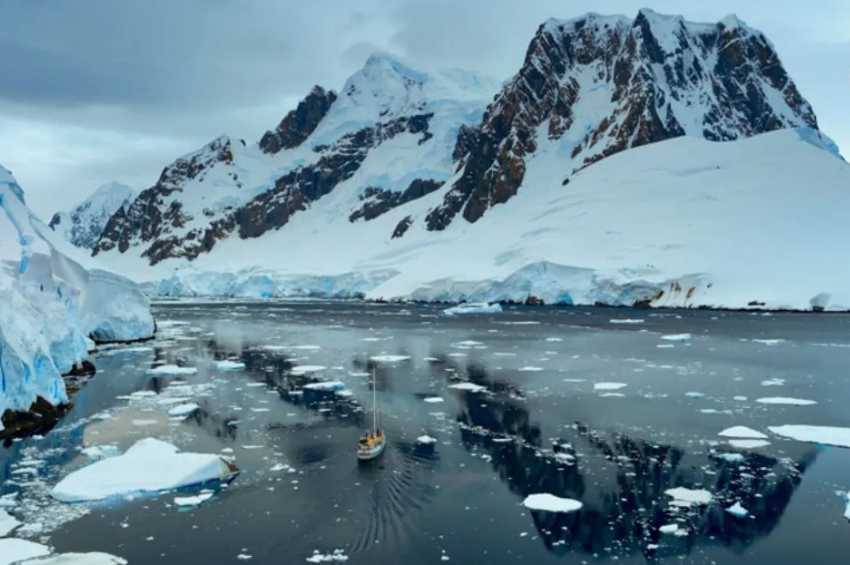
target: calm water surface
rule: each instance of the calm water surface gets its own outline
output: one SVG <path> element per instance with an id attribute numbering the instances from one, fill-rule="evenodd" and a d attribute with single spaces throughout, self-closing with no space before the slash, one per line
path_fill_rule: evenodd
<path id="1" fill-rule="evenodd" d="M 850 491 L 850 451 L 772 437 L 763 449 L 734 449 L 717 432 L 739 424 L 765 431 L 768 426 L 787 424 L 850 426 L 850 317 L 844 316 L 521 308 L 494 315 L 444 317 L 437 308 L 333 303 L 235 303 L 167 303 L 155 307 L 161 330 L 155 343 L 107 350 L 95 359 L 99 372 L 78 395 L 67 419 L 46 438 L 16 443 L 0 452 L 1 493 L 19 493 L 15 510 L 28 524 L 23 533 L 48 540 L 59 551 L 107 551 L 139 564 L 228 563 L 303 563 L 317 551 L 324 555 L 340 548 L 350 563 L 521 563 L 668 562 L 736 564 L 845 564 L 850 554 L 850 524 L 843 517 L 845 501 L 836 493 Z M 177 509 L 173 493 L 73 508 L 51 502 L 45 491 L 61 476 L 90 462 L 78 449 L 92 445 L 128 446 L 144 436 L 161 437 L 187 450 L 231 454 L 244 473 L 231 485 L 197 508 Z M 389 449 L 378 462 L 359 466 L 353 455 L 358 436 L 370 423 L 372 370 Z M 538 492 L 581 500 L 584 508 L 570 515 L 535 512 L 522 506 L 523 498 Z M 677 510 L 664 491 L 678 486 L 708 489 L 715 497 L 709 506 Z M 166 400 L 187 392 L 202 408 L 182 423 L 168 420 Z M 196 375 L 154 377 L 147 370 L 166 363 L 199 368 Z M 343 380 L 351 395 L 301 389 L 309 381 Z M 813 406 L 764 405 L 755 399 L 779 396 L 816 400 Z M 219 371 L 216 362 L 227 359 L 244 362 L 243 370 Z M 723 510 L 739 501 L 751 514 L 739 519 Z M 478 393 L 448 387 L 466 380 L 486 388 Z M 661 534 L 659 527 L 676 523 L 683 535 Z M 36 469 L 22 472 L 28 457 L 45 461 Z M 668 341 L 661 335 L 691 333 L 689 341 Z M 159 394 L 131 401 L 126 395 L 145 390 Z M 611 318 L 643 319 L 643 323 L 613 324 Z M 424 433 L 438 440 L 430 446 L 416 442 Z M 596 391 L 597 383 L 625 384 Z M 730 462 L 728 453 L 741 453 L 744 459 Z"/>

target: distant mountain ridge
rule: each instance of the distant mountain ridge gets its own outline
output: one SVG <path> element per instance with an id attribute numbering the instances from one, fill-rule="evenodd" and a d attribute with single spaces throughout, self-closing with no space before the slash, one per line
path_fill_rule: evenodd
<path id="1" fill-rule="evenodd" d="M 104 228 L 112 216 L 119 210 L 130 205 L 137 195 L 138 191 L 126 185 L 116 182 L 111 182 L 100 186 L 85 200 L 68 212 L 61 212 L 54 214 L 49 224 L 50 228 L 60 233 L 75 246 L 89 251 L 93 250 L 99 240 Z"/>

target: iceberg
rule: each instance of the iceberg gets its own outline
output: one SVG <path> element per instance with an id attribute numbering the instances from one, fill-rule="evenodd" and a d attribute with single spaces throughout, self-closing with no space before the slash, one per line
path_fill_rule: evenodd
<path id="1" fill-rule="evenodd" d="M 152 438 L 145 438 L 137 442 L 122 455 L 98 461 L 71 473 L 59 482 L 51 491 L 51 496 L 62 502 L 73 502 L 96 501 L 133 493 L 153 493 L 206 483 L 211 481 L 224 480 L 233 476 L 238 470 L 216 454 L 184 453 L 172 444 Z"/>
<path id="2" fill-rule="evenodd" d="M 29 410 L 39 397 L 54 406 L 68 401 L 62 376 L 88 357 L 90 342 L 131 341 L 152 338 L 155 330 L 148 300 L 135 282 L 104 268 L 48 228 L 27 208 L 23 190 L 8 170 L 0 166 L 0 413 Z"/>

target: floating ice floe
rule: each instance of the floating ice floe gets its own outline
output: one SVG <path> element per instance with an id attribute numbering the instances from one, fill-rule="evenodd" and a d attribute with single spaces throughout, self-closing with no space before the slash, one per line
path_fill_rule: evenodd
<path id="1" fill-rule="evenodd" d="M 718 434 L 719 436 L 740 439 L 768 439 L 767 435 L 751 428 L 743 426 L 735 426 L 723 430 Z"/>
<path id="2" fill-rule="evenodd" d="M 437 442 L 437 439 L 432 437 L 428 435 L 422 435 L 417 438 L 417 443 L 425 445 L 428 445 L 433 444 Z"/>
<path id="3" fill-rule="evenodd" d="M 533 366 L 524 366 L 517 369 L 520 372 L 537 372 L 545 370 L 541 367 Z"/>
<path id="4" fill-rule="evenodd" d="M 766 440 L 754 439 L 731 439 L 727 442 L 733 447 L 744 449 L 754 449 L 769 446 L 770 442 Z"/>
<path id="5" fill-rule="evenodd" d="M 749 511 L 742 506 L 740 502 L 736 502 L 734 505 L 725 509 L 726 512 L 736 517 L 741 518 L 747 517 L 749 515 Z"/>
<path id="6" fill-rule="evenodd" d="M 189 415 L 196 411 L 200 408 L 198 404 L 194 403 L 186 403 L 175 406 L 168 410 L 168 415 L 174 417 L 184 417 Z"/>
<path id="7" fill-rule="evenodd" d="M 563 338 L 559 337 L 547 337 L 545 341 L 548 342 L 563 342 Z"/>
<path id="8" fill-rule="evenodd" d="M 673 498 L 670 504 L 674 506 L 690 507 L 696 505 L 707 505 L 712 501 L 713 495 L 709 491 L 702 489 L 690 489 L 682 487 L 665 490 L 665 494 Z"/>
<path id="9" fill-rule="evenodd" d="M 166 364 L 148 370 L 147 373 L 150 375 L 160 376 L 187 375 L 197 374 L 197 368 L 193 367 L 182 367 L 172 364 Z"/>
<path id="10" fill-rule="evenodd" d="M 0 537 L 5 536 L 20 525 L 20 522 L 10 515 L 4 511 L 0 509 Z"/>
<path id="11" fill-rule="evenodd" d="M 801 399 L 789 397 L 766 397 L 757 399 L 754 401 L 762 404 L 781 405 L 807 406 L 817 404 L 817 402 L 812 400 Z"/>
<path id="12" fill-rule="evenodd" d="M 689 333 L 683 333 L 681 334 L 672 334 L 662 335 L 660 339 L 667 341 L 680 342 L 689 341 L 693 336 Z"/>
<path id="13" fill-rule="evenodd" d="M 336 380 L 332 381 L 323 381 L 306 384 L 301 388 L 311 390 L 334 391 L 339 391 L 344 389 L 346 385 L 343 382 Z"/>
<path id="14" fill-rule="evenodd" d="M 383 354 L 370 357 L 371 361 L 382 362 L 387 362 L 391 363 L 410 359 L 412 357 L 405 355 L 395 355 Z"/>
<path id="15" fill-rule="evenodd" d="M 222 479 L 232 475 L 237 469 L 216 454 L 183 453 L 175 446 L 163 441 L 152 438 L 145 438 L 137 442 L 122 455 L 101 460 L 71 473 L 59 482 L 50 492 L 51 496 L 62 502 L 97 501 L 120 495 L 170 490 Z"/>
<path id="16" fill-rule="evenodd" d="M 742 454 L 736 453 L 717 453 L 716 456 L 717 457 L 731 463 L 738 463 L 742 462 L 746 459 Z"/>
<path id="17" fill-rule="evenodd" d="M 484 386 L 469 382 L 460 382 L 448 386 L 448 388 L 453 389 L 460 390 L 464 390 L 472 392 L 480 392 L 488 389 Z"/>
<path id="18" fill-rule="evenodd" d="M 822 426 L 800 425 L 784 425 L 767 428 L 774 434 L 799 441 L 850 448 L 850 428 Z"/>
<path id="19" fill-rule="evenodd" d="M 483 303 L 468 303 L 460 305 L 443 310 L 443 315 L 469 314 L 492 313 L 499 313 L 503 311 L 502 307 L 498 303 L 490 304 L 485 302 Z"/>
<path id="20" fill-rule="evenodd" d="M 762 387 L 763 386 L 784 386 L 785 382 L 786 382 L 785 379 L 773 378 L 772 379 L 768 379 L 761 382 Z"/>
<path id="21" fill-rule="evenodd" d="M 50 550 L 47 546 L 26 540 L 15 538 L 2 538 L 0 541 L 0 565 L 9 565 L 38 557 L 49 556 Z"/>
<path id="22" fill-rule="evenodd" d="M 659 533 L 670 535 L 685 536 L 687 535 L 687 530 L 683 529 L 677 524 L 667 524 L 659 527 Z"/>
<path id="23" fill-rule="evenodd" d="M 582 508 L 583 504 L 579 501 L 568 498 L 563 498 L 547 493 L 533 494 L 526 497 L 522 504 L 526 507 L 532 510 L 559 513 L 566 513 L 578 511 Z"/>
<path id="24" fill-rule="evenodd" d="M 181 497 L 175 497 L 174 501 L 175 505 L 180 506 L 197 506 L 208 500 L 215 494 L 211 491 L 204 491 L 195 496 Z"/>
<path id="25" fill-rule="evenodd" d="M 291 349 L 304 350 L 319 350 L 322 348 L 318 345 L 308 344 L 304 345 L 295 345 L 290 347 Z"/>
<path id="26" fill-rule="evenodd" d="M 424 398 L 424 402 L 431 403 L 440 403 L 445 401 L 442 397 L 435 396 L 437 397 L 428 397 Z"/>
<path id="27" fill-rule="evenodd" d="M 326 370 L 328 368 L 326 366 L 318 365 L 299 365 L 301 366 L 296 366 L 291 369 L 290 373 L 295 376 L 299 376 L 322 371 Z"/>
<path id="28" fill-rule="evenodd" d="M 316 549 L 311 557 L 306 558 L 306 561 L 312 563 L 339 562 L 343 562 L 348 560 L 348 556 L 345 555 L 343 550 L 339 549 L 335 549 L 332 553 L 322 554 Z"/>
<path id="29" fill-rule="evenodd" d="M 217 370 L 222 371 L 240 370 L 245 369 L 246 366 L 244 362 L 229 360 L 223 360 L 216 363 Z"/>
<path id="30" fill-rule="evenodd" d="M 600 382 L 594 384 L 594 390 L 618 390 L 627 386 L 627 383 L 607 382 Z"/>
<path id="31" fill-rule="evenodd" d="M 608 323 L 615 324 L 641 324 L 646 321 L 643 319 L 636 319 L 625 318 L 621 319 L 610 319 Z"/>
<path id="32" fill-rule="evenodd" d="M 129 561 L 106 553 L 93 552 L 91 553 L 65 553 L 30 559 L 22 562 L 18 565 L 127 565 Z"/>
<path id="33" fill-rule="evenodd" d="M 751 339 L 752 342 L 770 346 L 777 345 L 786 341 L 787 340 L 781 339 Z"/>

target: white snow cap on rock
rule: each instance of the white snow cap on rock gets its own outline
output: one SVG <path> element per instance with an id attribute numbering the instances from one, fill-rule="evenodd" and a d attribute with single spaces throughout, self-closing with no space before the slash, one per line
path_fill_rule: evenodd
<path id="1" fill-rule="evenodd" d="M 9 171 L 0 166 L 0 301 L 0 415 L 7 409 L 27 410 L 39 395 L 52 404 L 68 401 L 61 375 L 88 356 L 87 334 L 97 341 L 126 341 L 153 337 L 154 325 L 148 301 L 135 283 L 102 267 L 49 229 L 27 208 L 23 191 Z"/>

